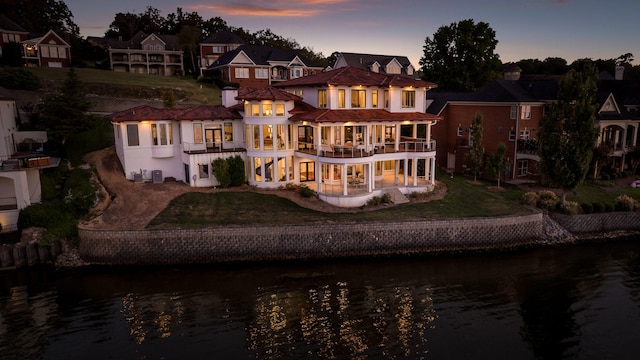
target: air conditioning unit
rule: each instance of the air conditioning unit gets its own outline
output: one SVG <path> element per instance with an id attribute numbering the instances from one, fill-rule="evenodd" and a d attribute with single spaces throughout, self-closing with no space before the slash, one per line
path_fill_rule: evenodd
<path id="1" fill-rule="evenodd" d="M 152 173 L 152 179 L 153 183 L 162 183 L 163 181 L 162 171 L 160 170 L 153 170 Z"/>

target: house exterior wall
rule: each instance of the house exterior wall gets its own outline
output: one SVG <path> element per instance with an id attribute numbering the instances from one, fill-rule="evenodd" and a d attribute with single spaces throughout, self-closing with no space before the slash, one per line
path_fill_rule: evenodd
<path id="1" fill-rule="evenodd" d="M 270 74 L 270 67 L 260 66 L 234 65 L 231 65 L 221 69 L 223 78 L 228 81 L 238 83 L 242 87 L 250 87 L 261 88 L 270 85 L 270 79 L 268 75 L 267 78 L 256 78 L 256 69 L 265 69 Z M 236 69 L 247 69 L 248 73 L 247 77 L 236 77 Z"/>

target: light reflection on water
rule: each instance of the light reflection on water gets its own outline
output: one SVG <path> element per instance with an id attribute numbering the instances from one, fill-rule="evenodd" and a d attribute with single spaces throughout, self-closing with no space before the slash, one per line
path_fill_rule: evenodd
<path id="1" fill-rule="evenodd" d="M 0 354 L 2 359 L 177 359 L 196 358 L 241 359 L 385 359 L 516 358 L 520 359 L 553 358 L 626 358 L 640 349 L 640 243 L 626 242 L 536 250 L 518 253 L 477 256 L 404 258 L 279 264 L 225 265 L 211 267 L 169 268 L 86 269 L 75 271 L 24 270 L 0 274 Z"/>

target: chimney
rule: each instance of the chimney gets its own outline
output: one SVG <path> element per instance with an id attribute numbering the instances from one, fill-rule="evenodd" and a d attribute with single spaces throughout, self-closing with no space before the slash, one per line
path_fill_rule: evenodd
<path id="1" fill-rule="evenodd" d="M 623 80 L 624 70 L 624 66 L 616 66 L 615 71 L 615 80 Z"/>
<path id="2" fill-rule="evenodd" d="M 230 107 L 238 104 L 238 100 L 236 98 L 238 95 L 238 89 L 228 86 L 222 89 L 221 94 L 221 99 L 222 105 L 226 107 Z"/>

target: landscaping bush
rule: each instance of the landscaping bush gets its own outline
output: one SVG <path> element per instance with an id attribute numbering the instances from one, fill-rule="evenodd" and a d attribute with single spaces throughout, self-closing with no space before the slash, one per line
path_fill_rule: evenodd
<path id="1" fill-rule="evenodd" d="M 523 194 L 522 199 L 522 203 L 525 205 L 535 207 L 537 204 L 538 198 L 538 194 L 535 192 L 527 192 Z"/>
<path id="2" fill-rule="evenodd" d="M 302 197 L 307 198 L 314 196 L 314 193 L 312 189 L 305 185 L 303 185 L 302 187 L 301 185 L 299 192 Z"/>
<path id="3" fill-rule="evenodd" d="M 543 190 L 538 192 L 537 207 L 544 210 L 550 211 L 556 209 L 559 202 L 559 198 L 553 191 L 547 190 Z"/>
<path id="4" fill-rule="evenodd" d="M 610 175 L 610 179 L 613 180 L 617 180 L 619 178 L 619 174 L 617 173 L 611 173 Z"/>
<path id="5" fill-rule="evenodd" d="M 599 202 L 595 202 L 593 203 L 592 204 L 593 212 L 596 213 L 601 213 L 605 211 L 605 206 L 603 203 Z"/>
<path id="6" fill-rule="evenodd" d="M 604 212 L 610 212 L 614 211 L 614 205 L 609 203 L 605 203 L 604 206 Z"/>
<path id="7" fill-rule="evenodd" d="M 578 202 L 570 201 L 566 201 L 562 204 L 560 204 L 560 211 L 565 214 L 570 215 L 575 215 L 581 213 L 581 207 Z"/>
<path id="8" fill-rule="evenodd" d="M 600 178 L 601 178 L 602 181 L 608 181 L 610 180 L 610 176 L 607 174 L 601 174 Z"/>
<path id="9" fill-rule="evenodd" d="M 383 194 L 381 198 L 381 202 L 384 204 L 388 204 L 392 203 L 391 197 L 390 194 L 386 193 L 384 194 Z"/>
<path id="10" fill-rule="evenodd" d="M 621 195 L 620 195 L 615 198 L 614 209 L 616 211 L 633 211 L 637 206 L 636 201 L 632 198 L 629 196 L 625 194 Z"/>
<path id="11" fill-rule="evenodd" d="M 371 198 L 366 202 L 367 207 L 368 206 L 376 206 L 381 204 L 382 203 L 382 199 L 380 198 L 381 197 L 375 196 Z"/>
<path id="12" fill-rule="evenodd" d="M 219 158 L 212 162 L 212 167 L 213 173 L 219 183 L 219 186 L 225 188 L 231 186 L 231 178 L 229 168 L 229 163 L 225 159 Z"/>
<path id="13" fill-rule="evenodd" d="M 68 178 L 65 182 L 63 189 L 64 196 L 63 201 L 66 208 L 73 214 L 79 218 L 85 217 L 96 202 L 96 191 L 91 180 L 91 175 L 88 171 L 78 168 L 71 170 Z"/>
<path id="14" fill-rule="evenodd" d="M 0 73 L 0 86 L 10 89 L 23 90 L 27 90 L 31 91 L 39 89 L 41 86 L 39 79 L 34 74 L 27 70 L 22 68 L 8 68 Z"/>
<path id="15" fill-rule="evenodd" d="M 583 203 L 579 205 L 582 211 L 582 213 L 587 214 L 593 213 L 594 211 L 592 204 L 588 203 Z"/>
<path id="16" fill-rule="evenodd" d="M 245 175 L 244 162 L 240 156 L 237 155 L 227 159 L 228 165 L 228 169 L 230 178 L 231 186 L 240 186 L 245 183 Z"/>

